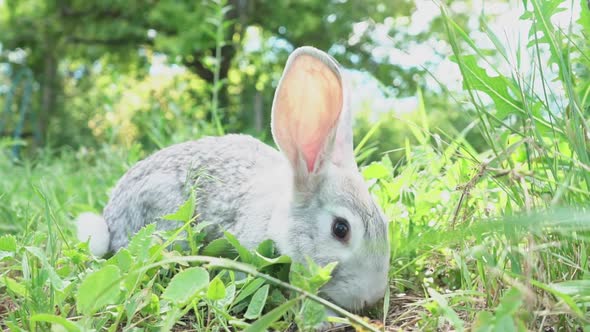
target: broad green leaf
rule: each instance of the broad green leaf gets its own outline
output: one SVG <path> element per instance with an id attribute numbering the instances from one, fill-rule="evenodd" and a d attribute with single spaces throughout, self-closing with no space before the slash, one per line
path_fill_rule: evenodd
<path id="1" fill-rule="evenodd" d="M 323 305 L 309 299 L 303 301 L 302 311 L 304 327 L 309 328 L 314 328 L 323 322 L 326 318 L 326 310 Z"/>
<path id="2" fill-rule="evenodd" d="M 193 267 L 184 270 L 174 276 L 162 295 L 162 298 L 169 300 L 176 304 L 185 304 L 200 291 L 204 289 L 209 283 L 209 275 L 207 270 L 201 267 Z"/>
<path id="3" fill-rule="evenodd" d="M 201 252 L 202 255 L 214 257 L 222 257 L 230 259 L 235 259 L 238 255 L 237 251 L 234 246 L 232 246 L 228 240 L 224 238 L 219 238 L 214 240 L 213 240 L 204 247 Z"/>
<path id="4" fill-rule="evenodd" d="M 523 303 L 522 295 L 520 291 L 516 288 L 512 288 L 504 294 L 500 302 L 500 303 L 496 309 L 495 314 L 497 317 L 506 316 L 510 316 L 514 315 Z"/>
<path id="5" fill-rule="evenodd" d="M 289 275 L 290 283 L 297 287 L 301 288 L 307 291 L 314 293 L 316 292 L 331 279 L 331 274 L 333 270 L 338 264 L 335 262 L 330 263 L 323 267 L 321 267 L 312 260 L 307 258 L 307 264 L 295 263 L 291 264 L 291 269 Z"/>
<path id="6" fill-rule="evenodd" d="M 275 245 L 273 241 L 269 239 L 267 239 L 259 244 L 256 250 L 256 252 L 265 257 L 271 258 L 275 257 L 276 253 L 276 249 Z"/>
<path id="7" fill-rule="evenodd" d="M 259 269 L 273 265 L 278 264 L 283 264 L 290 263 L 291 259 L 287 256 L 281 255 L 279 257 L 274 241 L 270 240 L 266 240 L 259 244 L 259 245 L 254 253 L 254 256 L 251 256 L 253 260 L 252 264 L 253 264 Z"/>
<path id="8" fill-rule="evenodd" d="M 138 263 L 145 262 L 149 256 L 149 249 L 151 246 L 152 240 L 152 236 L 156 229 L 156 224 L 152 223 L 145 226 L 133 236 L 127 248 L 129 253 L 133 256 L 137 258 L 134 260 Z"/>
<path id="9" fill-rule="evenodd" d="M 115 255 L 108 259 L 109 260 L 105 263 L 108 264 L 118 266 L 121 271 L 129 271 L 131 268 L 133 264 L 133 259 L 127 248 L 121 248 Z"/>
<path id="10" fill-rule="evenodd" d="M 16 252 L 17 246 L 17 241 L 15 236 L 11 234 L 7 234 L 0 237 L 0 251 L 12 252 L 12 253 Z"/>
<path id="11" fill-rule="evenodd" d="M 134 261 L 134 259 L 129 252 L 127 248 L 123 248 L 108 260 L 106 264 L 114 265 L 118 267 L 120 271 L 132 271 L 135 263 L 142 264 L 141 260 Z M 135 286 L 140 278 L 145 274 L 145 270 L 143 273 L 130 273 L 124 276 L 123 281 L 123 286 L 128 290 L 132 290 Z"/>
<path id="12" fill-rule="evenodd" d="M 588 0 L 579 0 L 580 10 L 580 16 L 577 22 L 578 24 L 582 26 L 586 34 L 590 34 L 590 3 L 588 3 Z"/>
<path id="13" fill-rule="evenodd" d="M 257 262 L 256 265 L 259 269 L 267 267 L 272 265 L 283 264 L 288 264 L 292 262 L 290 257 L 283 255 L 280 256 L 275 258 L 270 258 L 260 255 L 257 251 L 255 257 Z"/>
<path id="14" fill-rule="evenodd" d="M 234 283 L 232 283 L 226 288 L 225 297 L 217 302 L 221 307 L 225 307 L 229 305 L 234 302 L 235 297 L 236 293 L 236 287 Z"/>
<path id="15" fill-rule="evenodd" d="M 545 33 L 553 31 L 553 25 L 551 21 L 551 17 L 558 13 L 567 10 L 560 6 L 564 0 L 547 0 L 537 1 L 533 0 L 531 3 L 533 10 L 525 12 L 521 17 L 521 19 L 525 19 L 531 21 L 533 25 L 529 31 L 529 37 L 533 37 L 532 40 L 546 40 L 546 35 L 540 37 L 535 35 L 541 32 Z M 548 26 L 550 26 L 551 30 L 546 30 Z"/>
<path id="16" fill-rule="evenodd" d="M 388 169 L 381 163 L 373 163 L 363 169 L 362 173 L 365 179 L 380 179 L 388 177 L 392 174 L 389 169 Z"/>
<path id="17" fill-rule="evenodd" d="M 162 219 L 174 221 L 190 222 L 193 217 L 195 212 L 196 203 L 195 196 L 193 191 L 191 191 L 189 198 L 178 208 L 176 212 L 163 216 Z"/>
<path id="18" fill-rule="evenodd" d="M 212 300 L 220 300 L 225 298 L 226 294 L 226 289 L 224 284 L 222 280 L 218 277 L 213 279 L 211 283 L 209 285 L 207 292 L 207 297 Z"/>
<path id="19" fill-rule="evenodd" d="M 265 306 L 268 295 L 269 289 L 269 285 L 265 285 L 258 289 L 254 295 L 253 295 L 247 310 L 244 316 L 247 319 L 257 319 L 260 315 Z"/>
<path id="20" fill-rule="evenodd" d="M 269 306 L 274 307 L 278 306 L 283 303 L 287 301 L 287 299 L 283 294 L 280 289 L 274 288 L 270 293 L 267 302 Z"/>
<path id="21" fill-rule="evenodd" d="M 506 77 L 500 76 L 489 76 L 486 71 L 477 64 L 477 59 L 475 55 L 461 56 L 461 62 L 465 69 L 464 73 L 466 76 L 464 82 L 464 88 L 467 89 L 469 88 L 480 91 L 488 95 L 493 101 L 496 107 L 496 116 L 500 119 L 504 119 L 506 116 L 517 113 L 524 114 L 522 103 L 512 97 L 509 91 L 511 84 Z"/>
<path id="22" fill-rule="evenodd" d="M 272 310 L 267 313 L 243 331 L 246 332 L 258 332 L 265 331 L 269 327 L 276 321 L 280 319 L 288 310 L 296 304 L 297 299 L 293 299 L 286 302 Z"/>
<path id="23" fill-rule="evenodd" d="M 228 232 L 224 232 L 224 234 L 227 240 L 237 251 L 240 257 L 240 259 L 243 263 L 250 264 L 254 263 L 254 259 L 251 253 L 247 248 L 240 244 L 236 237 L 230 233 Z"/>
<path id="24" fill-rule="evenodd" d="M 16 280 L 6 276 L 5 276 L 1 279 L 3 283 L 6 287 L 6 288 L 16 295 L 26 299 L 27 296 L 27 290 L 24 284 L 19 282 Z"/>
<path id="25" fill-rule="evenodd" d="M 256 278 L 251 281 L 245 286 L 242 288 L 237 297 L 235 300 L 236 303 L 238 303 L 252 294 L 262 286 L 265 282 L 265 280 L 260 278 Z"/>
<path id="26" fill-rule="evenodd" d="M 503 315 L 505 316 L 500 316 L 496 317 L 496 319 L 493 330 L 491 331 L 498 332 L 517 332 L 517 327 L 514 320 L 511 316 L 507 315 Z"/>
<path id="27" fill-rule="evenodd" d="M 244 301 L 240 302 L 237 302 L 231 306 L 231 312 L 235 314 L 245 312 L 249 303 L 248 301 Z"/>
<path id="28" fill-rule="evenodd" d="M 75 323 L 70 321 L 63 317 L 50 314 L 36 314 L 30 317 L 30 322 L 45 322 L 59 325 L 69 332 L 74 332 L 81 331 L 80 327 L 78 327 Z"/>
<path id="29" fill-rule="evenodd" d="M 290 270 L 289 277 L 289 282 L 294 286 L 301 288 L 305 290 L 309 290 L 310 288 L 309 283 L 306 277 L 310 274 L 303 264 L 297 263 L 293 263 Z"/>
<path id="30" fill-rule="evenodd" d="M 493 314 L 487 311 L 482 311 L 477 314 L 476 319 L 472 328 L 474 332 L 488 332 L 492 331 L 494 318 Z"/>
<path id="31" fill-rule="evenodd" d="M 77 248 L 73 248 L 69 249 L 64 248 L 62 251 L 64 257 L 65 257 L 69 258 L 71 262 L 75 265 L 84 264 L 88 259 L 89 258 L 85 251 L 81 251 Z M 85 242 L 84 243 L 80 243 L 77 245 L 81 246 L 85 246 L 85 247 L 89 244 Z"/>
<path id="32" fill-rule="evenodd" d="M 152 293 L 150 296 L 149 303 L 143 308 L 142 312 L 147 315 L 156 315 L 160 313 L 160 301 L 159 297 L 155 294 Z"/>
<path id="33" fill-rule="evenodd" d="M 572 296 L 590 296 L 590 280 L 569 280 L 561 282 L 550 284 L 551 287 L 559 292 Z"/>
<path id="34" fill-rule="evenodd" d="M 74 298 L 75 291 L 78 285 L 77 283 L 68 281 L 64 283 L 66 284 L 66 285 L 63 290 L 56 290 L 54 293 L 54 303 L 56 303 L 56 305 L 60 305 L 60 306 L 71 299 L 73 300 Z"/>
<path id="35" fill-rule="evenodd" d="M 94 313 L 99 309 L 109 304 L 114 304 L 118 299 L 121 291 L 120 288 L 120 280 L 121 276 L 119 268 L 113 265 L 106 265 L 99 270 L 88 275 L 81 283 L 76 296 L 76 300 L 78 311 L 86 315 L 90 315 Z"/>

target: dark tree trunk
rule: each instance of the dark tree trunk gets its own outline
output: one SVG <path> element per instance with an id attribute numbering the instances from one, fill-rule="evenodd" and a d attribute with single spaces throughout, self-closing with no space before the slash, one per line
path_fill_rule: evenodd
<path id="1" fill-rule="evenodd" d="M 227 43 L 221 49 L 221 56 L 220 73 L 219 77 L 221 81 L 226 78 L 230 68 L 231 62 L 236 53 L 235 45 L 231 41 L 233 36 L 237 29 L 237 25 L 243 26 L 245 24 L 247 0 L 229 0 L 228 4 L 232 8 L 225 14 L 225 20 L 231 21 L 231 23 L 227 28 L 224 38 Z M 196 73 L 200 77 L 210 83 L 213 83 L 214 77 L 214 73 L 202 63 L 202 59 L 205 54 L 215 55 L 215 46 L 207 50 L 197 50 L 193 55 L 193 61 L 185 63 L 189 69 Z"/>
<path id="2" fill-rule="evenodd" d="M 259 133 L 263 131 L 264 121 L 264 109 L 263 96 L 261 92 L 257 90 L 256 91 L 254 97 L 254 126 L 255 130 Z"/>
<path id="3" fill-rule="evenodd" d="M 219 70 L 219 81 L 223 81 L 227 78 L 231 65 L 233 59 L 237 52 L 236 47 L 232 41 L 232 38 L 235 33 L 241 33 L 240 29 L 243 28 L 247 18 L 246 13 L 248 0 L 229 0 L 228 5 L 232 7 L 225 15 L 225 19 L 232 22 L 226 29 L 224 39 L 226 44 L 221 47 L 221 58 Z M 214 56 L 216 52 L 215 46 L 209 49 L 195 51 L 191 61 L 186 61 L 185 66 L 211 85 L 215 84 L 215 74 L 211 69 L 204 65 L 203 61 L 204 55 L 208 54 Z M 218 97 L 219 105 L 222 109 L 229 105 L 229 98 L 226 86 L 219 91 Z M 212 113 L 209 119 L 212 120 Z"/>
<path id="4" fill-rule="evenodd" d="M 201 78 L 212 84 L 214 80 L 214 73 L 208 68 L 203 64 L 202 59 L 206 53 L 202 51 L 198 51 L 193 54 L 194 61 L 186 63 L 189 69 L 195 73 Z M 234 45 L 230 44 L 224 45 L 221 49 L 221 58 L 219 78 L 222 80 L 226 78 L 230 68 L 231 62 L 236 52 Z M 213 49 L 208 50 L 210 54 L 215 55 L 215 48 L 211 48 Z"/>

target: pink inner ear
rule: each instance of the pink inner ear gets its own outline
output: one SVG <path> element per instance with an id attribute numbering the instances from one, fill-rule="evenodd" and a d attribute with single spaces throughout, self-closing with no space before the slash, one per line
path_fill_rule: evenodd
<path id="1" fill-rule="evenodd" d="M 324 150 L 328 140 L 336 128 L 343 104 L 341 83 L 337 75 L 325 64 L 320 60 L 311 56 L 302 55 L 293 62 L 286 75 L 278 106 L 287 108 L 279 109 L 286 114 L 286 125 L 289 129 L 291 143 L 301 154 L 305 161 L 309 173 L 313 172 L 320 155 Z"/>

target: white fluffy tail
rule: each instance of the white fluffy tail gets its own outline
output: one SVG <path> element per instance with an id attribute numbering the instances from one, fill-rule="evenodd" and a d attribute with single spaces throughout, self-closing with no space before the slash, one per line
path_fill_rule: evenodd
<path id="1" fill-rule="evenodd" d="M 105 220 L 97 214 L 87 212 L 79 215 L 76 221 L 77 233 L 79 241 L 84 242 L 89 241 L 89 249 L 92 254 L 97 257 L 102 257 L 109 251 L 110 237 L 108 227 Z"/>

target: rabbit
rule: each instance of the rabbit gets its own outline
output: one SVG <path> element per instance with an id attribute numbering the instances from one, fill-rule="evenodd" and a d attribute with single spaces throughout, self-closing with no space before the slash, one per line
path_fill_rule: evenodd
<path id="1" fill-rule="evenodd" d="M 267 238 L 275 241 L 279 253 L 290 256 L 294 262 L 305 262 L 306 255 L 319 265 L 338 262 L 331 279 L 320 291 L 320 295 L 346 309 L 357 312 L 372 305 L 383 297 L 388 286 L 388 273 L 390 254 L 387 222 L 380 208 L 373 199 L 359 171 L 354 157 L 348 83 L 335 59 L 310 45 L 294 49 L 288 58 L 274 97 L 271 113 L 271 131 L 279 151 L 250 136 L 238 134 L 204 138 L 167 147 L 139 162 L 118 181 L 103 212 L 103 217 L 89 213 L 81 214 L 77 220 L 79 241 L 88 241 L 91 252 L 98 257 L 127 246 L 130 237 L 148 223 L 155 222 L 159 230 L 174 229 L 180 225 L 159 217 L 173 212 L 188 198 L 192 189 L 196 190 L 198 221 L 207 221 L 235 235 L 243 245 L 252 249 Z"/>

